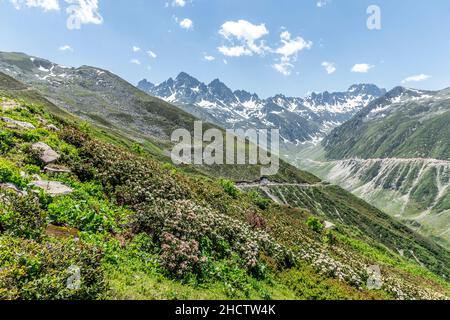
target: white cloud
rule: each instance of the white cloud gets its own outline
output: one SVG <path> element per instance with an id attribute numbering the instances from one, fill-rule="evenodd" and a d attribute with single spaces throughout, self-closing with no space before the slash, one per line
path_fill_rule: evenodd
<path id="1" fill-rule="evenodd" d="M 351 71 L 355 73 L 366 73 L 375 66 L 364 63 L 362 64 L 356 64 L 352 67 Z"/>
<path id="2" fill-rule="evenodd" d="M 418 74 L 420 75 L 415 75 L 405 78 L 402 82 L 402 83 L 413 82 L 417 82 L 424 81 L 430 78 L 431 78 L 431 76 L 423 74 Z"/>
<path id="3" fill-rule="evenodd" d="M 68 29 L 80 29 L 82 24 L 103 24 L 103 17 L 100 15 L 99 10 L 98 0 L 65 0 L 66 4 L 67 3 L 71 5 L 66 9 L 66 13 L 70 16 L 67 21 L 67 25 Z"/>
<path id="4" fill-rule="evenodd" d="M 223 46 L 219 47 L 218 46 L 218 51 L 224 55 L 230 57 L 250 56 L 253 55 L 253 52 L 247 48 L 243 46 L 236 46 L 232 47 Z"/>
<path id="5" fill-rule="evenodd" d="M 293 67 L 294 69 L 294 65 L 287 61 L 282 61 L 282 62 L 274 64 L 273 63 L 273 68 L 279 72 L 286 76 L 289 76 L 292 72 Z"/>
<path id="6" fill-rule="evenodd" d="M 138 59 L 133 59 L 129 61 L 131 62 L 130 63 L 138 65 L 142 64 L 141 63 Z"/>
<path id="7" fill-rule="evenodd" d="M 10 0 L 10 1 L 16 9 L 20 10 L 24 4 L 27 7 L 41 8 L 45 11 L 50 11 L 54 10 L 56 11 L 60 10 L 59 4 L 59 0 Z"/>
<path id="8" fill-rule="evenodd" d="M 186 1 L 184 0 L 175 0 L 172 2 L 172 6 L 175 7 L 184 7 L 186 5 Z"/>
<path id="9" fill-rule="evenodd" d="M 332 1 L 330 0 L 318 0 L 316 3 L 317 7 L 321 8 L 326 6 L 327 5 Z"/>
<path id="10" fill-rule="evenodd" d="M 335 64 L 331 62 L 327 62 L 325 61 L 321 64 L 325 69 L 328 74 L 332 74 L 337 70 Z"/>
<path id="11" fill-rule="evenodd" d="M 186 18 L 182 20 L 181 20 L 179 24 L 183 29 L 190 30 L 193 28 L 193 21 L 187 18 Z"/>
<path id="12" fill-rule="evenodd" d="M 64 0 L 68 5 L 65 11 L 68 15 L 67 24 L 67 29 L 80 29 L 82 24 L 103 24 L 103 18 L 99 12 L 99 0 Z M 59 0 L 8 0 L 17 9 L 21 9 L 23 6 L 31 8 L 40 8 L 47 12 L 48 11 L 56 11 L 60 10 Z"/>
<path id="13" fill-rule="evenodd" d="M 147 53 L 150 57 L 154 59 L 157 58 L 157 54 L 151 50 L 148 50 Z"/>
<path id="14" fill-rule="evenodd" d="M 262 54 L 269 49 L 264 45 L 264 41 L 260 41 L 257 43 L 255 42 L 270 33 L 269 32 L 264 24 L 256 25 L 244 20 L 239 20 L 237 21 L 227 21 L 220 27 L 219 33 L 232 44 L 229 46 L 222 46 L 218 48 L 219 52 L 227 56 L 237 57 L 238 56 L 245 55 Z"/>
<path id="15" fill-rule="evenodd" d="M 223 24 L 218 33 L 223 36 L 229 43 L 216 48 L 223 55 L 229 57 L 235 57 L 272 54 L 278 56 L 272 66 L 273 68 L 284 75 L 290 75 L 300 52 L 306 49 L 311 49 L 313 43 L 304 39 L 299 36 L 294 38 L 284 27 L 280 35 L 281 45 L 275 48 L 266 45 L 263 38 L 270 33 L 264 23 L 258 24 L 254 24 L 245 20 L 239 20 L 235 21 L 228 21 Z"/>
<path id="16" fill-rule="evenodd" d="M 132 48 L 133 52 L 138 52 L 142 49 L 140 47 L 134 46 Z"/>
<path id="17" fill-rule="evenodd" d="M 280 36 L 281 40 L 283 44 L 282 46 L 275 50 L 275 52 L 285 57 L 289 57 L 297 55 L 298 53 L 304 49 L 309 49 L 313 46 L 311 41 L 305 41 L 302 37 L 298 37 L 294 39 L 291 39 L 291 34 L 287 31 L 283 31 Z"/>
<path id="18" fill-rule="evenodd" d="M 75 50 L 69 45 L 62 45 L 64 46 L 60 46 L 59 49 L 61 51 L 69 51 L 73 52 Z"/>
<path id="19" fill-rule="evenodd" d="M 293 40 L 291 34 L 287 31 L 283 31 L 280 35 L 281 42 L 283 43 L 282 46 L 274 50 L 275 53 L 281 56 L 278 62 L 273 65 L 276 70 L 284 75 L 290 75 L 292 70 L 294 67 L 293 62 L 297 62 L 298 53 L 305 49 L 310 49 L 313 44 L 311 41 L 306 41 L 301 37 L 297 37 Z"/>
<path id="20" fill-rule="evenodd" d="M 215 57 L 210 55 L 204 54 L 204 60 L 209 61 L 214 61 L 215 59 Z"/>

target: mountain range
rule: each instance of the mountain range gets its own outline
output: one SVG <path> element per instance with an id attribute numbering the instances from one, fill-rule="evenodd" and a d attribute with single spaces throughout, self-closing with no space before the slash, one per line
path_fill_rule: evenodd
<path id="1" fill-rule="evenodd" d="M 198 117 L 226 128 L 279 128 L 282 139 L 285 143 L 295 145 L 310 144 L 316 144 L 321 141 L 328 132 L 346 121 L 371 102 L 385 94 L 386 90 L 371 84 L 364 84 L 352 85 L 346 92 L 333 92 L 313 93 L 304 98 L 296 97 L 290 97 L 280 94 L 264 99 L 253 93 L 243 90 L 232 90 L 217 78 L 208 84 L 203 83 L 183 71 L 175 79 L 171 78 L 157 85 L 153 84 L 145 79 L 139 82 L 138 87 L 145 92 L 169 102 Z"/>

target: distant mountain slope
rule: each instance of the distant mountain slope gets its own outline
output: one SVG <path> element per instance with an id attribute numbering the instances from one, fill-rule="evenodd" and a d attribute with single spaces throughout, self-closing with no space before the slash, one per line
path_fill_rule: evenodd
<path id="1" fill-rule="evenodd" d="M 314 93 L 304 98 L 287 97 L 281 94 L 267 99 L 261 99 L 256 95 L 243 90 L 233 91 L 218 79 L 206 84 L 183 72 L 174 79 L 171 78 L 157 86 L 143 79 L 137 86 L 142 90 L 176 105 L 188 112 L 198 117 L 212 122 L 226 128 L 279 128 L 284 142 L 296 145 L 307 143 L 317 143 L 333 128 L 349 119 L 370 102 L 383 95 L 386 91 L 370 84 L 352 85 L 348 91 L 331 93 L 327 92 L 318 94 Z"/>
<path id="2" fill-rule="evenodd" d="M 384 96 L 374 101 L 346 123 L 332 131 L 323 142 L 327 158 L 332 159 L 342 159 L 356 157 L 365 159 L 394 157 L 407 158 L 432 158 L 446 160 L 450 160 L 450 89 L 439 91 L 422 91 L 397 87 Z"/>
<path id="3" fill-rule="evenodd" d="M 108 71 L 97 68 L 86 66 L 75 68 L 59 65 L 47 60 L 20 53 L 0 53 L 0 71 L 38 90 L 46 97 L 60 107 L 103 126 L 117 128 L 130 136 L 143 139 L 149 137 L 164 145 L 170 141 L 170 135 L 172 131 L 180 127 L 187 128 L 193 127 L 194 117 L 163 101 L 145 94 L 124 80 Z"/>
<path id="4" fill-rule="evenodd" d="M 332 131 L 323 141 L 326 161 L 303 161 L 301 167 L 311 171 L 330 182 L 337 184 L 409 225 L 420 233 L 432 237 L 446 247 L 450 247 L 450 93 L 450 89 L 431 91 L 415 90 L 398 87 L 370 104 L 349 121 Z"/>
<path id="5" fill-rule="evenodd" d="M 337 184 L 380 209 L 390 214 L 397 219 L 409 225 L 409 227 L 424 235 L 431 237 L 446 247 L 450 247 L 450 161 L 427 159 L 411 159 L 388 158 L 384 159 L 350 159 L 325 162 L 303 162 L 302 168 L 309 170 L 326 180 Z"/>

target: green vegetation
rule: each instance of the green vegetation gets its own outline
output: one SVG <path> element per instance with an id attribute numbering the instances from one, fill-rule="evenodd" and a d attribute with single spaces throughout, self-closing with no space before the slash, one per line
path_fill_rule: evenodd
<path id="1" fill-rule="evenodd" d="M 306 223 L 311 230 L 316 231 L 314 232 L 320 233 L 323 231 L 324 227 L 323 225 L 318 218 L 312 216 L 307 219 Z"/>
<path id="2" fill-rule="evenodd" d="M 257 193 L 240 192 L 227 175 L 221 180 L 201 174 L 197 170 L 181 167 L 175 168 L 153 153 L 137 152 L 132 143 L 116 135 L 104 134 L 95 127 L 80 126 L 69 118 L 62 119 L 49 112 L 46 103 L 42 105 L 29 100 L 28 90 L 18 108 L 0 112 L 8 117 L 36 124 L 36 130 L 8 128 L 0 121 L 0 130 L 11 137 L 11 144 L 0 154 L 3 182 L 17 183 L 19 191 L 5 190 L 0 196 L 0 298 L 7 299 L 312 299 L 365 299 L 406 298 L 441 299 L 448 298 L 450 291 L 448 283 L 437 275 L 415 263 L 414 270 L 402 266 L 413 263 L 387 249 L 384 254 L 398 263 L 365 252 L 383 246 L 377 239 L 380 232 L 399 247 L 407 236 L 414 253 L 434 271 L 447 256 L 402 226 L 363 202 L 334 187 L 318 188 L 296 205 L 299 209 L 279 205 Z M 71 172 L 61 173 L 44 172 L 44 166 L 29 149 L 33 141 L 45 142 L 61 155 L 57 164 L 69 168 Z M 311 229 L 308 225 L 320 226 L 322 216 L 335 207 L 348 218 L 346 227 L 341 225 L 330 234 Z M 36 173 L 44 180 L 59 182 L 74 189 L 72 193 L 53 197 L 28 184 Z M 367 277 L 366 266 L 379 264 L 386 269 L 386 283 L 380 291 L 371 291 L 364 285 Z M 318 178 L 298 171 L 296 177 L 316 182 Z M 80 281 L 68 286 L 68 280 L 73 278 L 75 269 L 80 271 Z M 278 179 L 285 179 L 294 168 L 285 166 Z M 49 130 L 48 123 L 58 127 L 60 131 Z M 435 267 L 426 258 L 435 259 Z"/>

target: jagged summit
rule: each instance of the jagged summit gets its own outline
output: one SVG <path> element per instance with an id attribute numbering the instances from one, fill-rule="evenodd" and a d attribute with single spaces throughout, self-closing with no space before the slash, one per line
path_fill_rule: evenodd
<path id="1" fill-rule="evenodd" d="M 224 127 L 255 127 L 259 128 L 276 127 L 280 128 L 286 141 L 297 144 L 312 141 L 318 141 L 332 128 L 346 121 L 372 101 L 384 95 L 387 91 L 372 84 L 356 84 L 351 86 L 347 92 L 331 92 L 313 93 L 306 97 L 288 97 L 281 93 L 263 100 L 256 94 L 240 89 L 233 91 L 219 79 L 215 79 L 208 84 L 202 82 L 185 72 L 181 72 L 174 81 L 170 79 L 152 88 L 145 81 L 137 85 L 142 90 L 176 105 L 187 111 Z"/>

